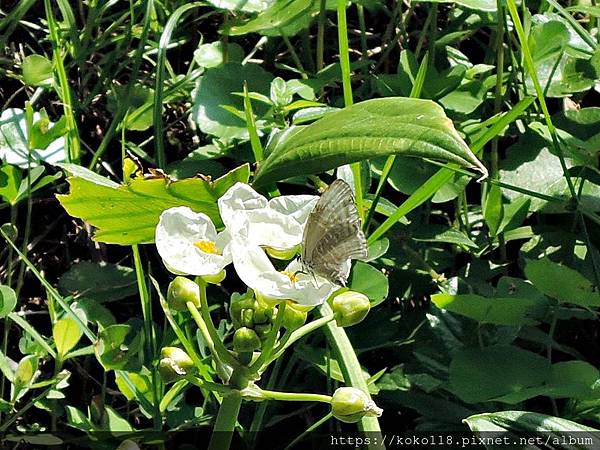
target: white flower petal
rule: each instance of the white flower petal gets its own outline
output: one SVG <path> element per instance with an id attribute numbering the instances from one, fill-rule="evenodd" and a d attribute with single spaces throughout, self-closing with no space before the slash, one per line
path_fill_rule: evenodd
<path id="1" fill-rule="evenodd" d="M 201 251 L 194 244 L 200 241 L 212 241 L 221 252 L 227 245 L 227 235 L 220 236 L 217 243 L 217 234 L 214 225 L 209 217 L 202 213 L 196 213 L 187 207 L 177 207 L 166 210 L 161 214 L 155 237 L 157 249 L 167 268 L 177 273 L 182 273 L 200 276 L 218 274 L 225 266 L 231 262 L 231 256 L 228 251 L 223 255 Z"/>
<path id="2" fill-rule="evenodd" d="M 292 218 L 303 227 L 304 227 L 310 213 L 318 200 L 319 196 L 309 195 L 289 195 L 287 196 L 281 196 L 274 198 L 269 201 L 269 207 L 272 209 Z"/>
<path id="3" fill-rule="evenodd" d="M 218 204 L 221 217 L 227 228 L 235 225 L 236 211 L 247 211 L 267 208 L 268 204 L 267 199 L 258 193 L 248 185 L 243 183 L 238 182 L 228 189 L 223 196 L 219 197 Z"/>

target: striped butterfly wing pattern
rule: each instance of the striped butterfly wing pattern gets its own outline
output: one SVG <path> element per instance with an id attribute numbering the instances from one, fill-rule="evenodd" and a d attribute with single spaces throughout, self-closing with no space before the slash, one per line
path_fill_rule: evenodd
<path id="1" fill-rule="evenodd" d="M 361 229 L 361 223 L 350 186 L 344 180 L 336 179 L 327 189 L 320 198 L 309 216 L 303 235 L 303 248 L 301 256 L 301 262 L 306 270 L 329 280 L 334 283 L 345 286 L 349 275 L 348 259 L 364 259 L 367 255 L 367 245 L 365 236 Z"/>

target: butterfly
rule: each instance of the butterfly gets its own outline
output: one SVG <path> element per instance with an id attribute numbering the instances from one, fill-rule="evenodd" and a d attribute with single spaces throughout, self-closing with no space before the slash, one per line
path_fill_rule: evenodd
<path id="1" fill-rule="evenodd" d="M 365 236 L 361 228 L 361 223 L 350 186 L 344 180 L 336 179 L 324 192 L 309 215 L 303 234 L 302 249 L 300 260 L 304 272 L 323 277 L 331 282 L 342 286 L 346 285 L 350 270 L 350 259 L 364 259 L 367 255 L 367 244 Z"/>

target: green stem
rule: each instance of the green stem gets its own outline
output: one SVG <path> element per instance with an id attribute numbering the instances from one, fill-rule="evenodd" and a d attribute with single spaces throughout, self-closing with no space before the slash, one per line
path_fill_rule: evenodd
<path id="1" fill-rule="evenodd" d="M 261 393 L 265 399 L 271 400 L 288 401 L 301 401 L 305 402 L 310 401 L 314 402 L 331 403 L 332 397 L 328 395 L 308 393 L 299 393 L 287 392 L 264 390 L 261 389 Z"/>
<path id="2" fill-rule="evenodd" d="M 241 406 L 242 398 L 239 391 L 233 391 L 232 393 L 224 397 L 218 413 L 209 445 L 208 450 L 229 450 L 238 416 Z"/>
<path id="3" fill-rule="evenodd" d="M 80 147 L 80 142 L 77 125 L 74 114 L 72 95 L 68 78 L 61 53 L 60 43 L 61 41 L 58 30 L 58 26 L 54 17 L 51 5 L 50 0 L 44 0 L 45 11 L 51 40 L 53 49 L 53 56 L 54 68 L 57 73 L 59 86 L 57 92 L 61 100 L 66 121 L 68 148 L 68 162 L 79 163 L 81 150 Z"/>
<path id="4" fill-rule="evenodd" d="M 328 340 L 336 352 L 338 359 L 346 384 L 353 387 L 360 389 L 370 398 L 368 386 L 363 374 L 361 367 L 355 352 L 353 346 L 343 328 L 339 327 L 331 321 L 324 330 Z M 381 432 L 377 417 L 363 417 L 357 424 L 360 431 L 365 432 Z M 319 309 L 320 314 L 326 317 L 333 314 L 330 305 L 325 302 Z M 377 448 L 370 445 L 366 448 Z"/>
<path id="5" fill-rule="evenodd" d="M 206 284 L 207 283 L 197 276 L 196 281 L 200 288 L 200 299 L 201 305 L 199 314 L 197 308 L 190 302 L 187 303 L 188 308 L 203 333 L 207 333 L 212 342 L 212 349 L 213 355 L 217 361 L 220 361 L 234 367 L 239 367 L 239 363 L 224 345 L 217 332 L 211 319 L 207 299 Z M 202 331 L 202 323 L 204 323 L 206 329 Z"/>
<path id="6" fill-rule="evenodd" d="M 330 315 L 324 316 L 301 327 L 282 339 L 282 344 L 276 348 L 274 353 L 264 366 L 265 367 L 281 356 L 291 345 L 306 335 L 334 320 L 332 312 Z"/>

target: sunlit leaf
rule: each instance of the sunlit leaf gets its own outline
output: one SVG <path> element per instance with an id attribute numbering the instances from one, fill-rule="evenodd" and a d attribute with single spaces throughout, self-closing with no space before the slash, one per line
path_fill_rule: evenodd
<path id="1" fill-rule="evenodd" d="M 97 228 L 94 238 L 98 241 L 125 245 L 139 243 L 154 243 L 155 228 L 163 210 L 177 206 L 188 206 L 195 211 L 207 214 L 217 225 L 221 224 L 216 201 L 226 190 L 238 181 L 247 183 L 249 175 L 249 165 L 243 165 L 214 181 L 197 178 L 186 179 L 172 182 L 162 178 L 152 179 L 134 178 L 127 184 L 119 185 L 79 166 L 63 164 L 62 168 L 76 175 L 68 178 L 71 187 L 69 195 L 57 195 L 59 201 L 71 216 L 81 218 Z"/>
<path id="2" fill-rule="evenodd" d="M 441 107 L 431 101 L 407 98 L 391 97 L 365 101 L 328 115 L 310 125 L 289 129 L 276 140 L 267 157 L 260 165 L 253 184 L 260 186 L 295 176 L 319 173 L 342 165 L 375 157 L 395 154 L 436 159 L 474 168 L 485 175 L 488 171 L 473 154 L 454 128 Z"/>

